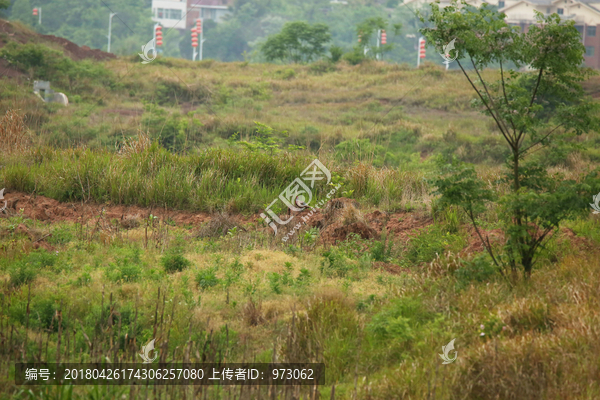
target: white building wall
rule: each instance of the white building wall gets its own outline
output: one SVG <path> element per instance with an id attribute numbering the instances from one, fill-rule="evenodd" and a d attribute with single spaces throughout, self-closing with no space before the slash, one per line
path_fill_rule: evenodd
<path id="1" fill-rule="evenodd" d="M 186 2 L 178 0 L 153 0 L 152 5 L 153 21 L 158 23 L 167 28 L 185 29 Z"/>

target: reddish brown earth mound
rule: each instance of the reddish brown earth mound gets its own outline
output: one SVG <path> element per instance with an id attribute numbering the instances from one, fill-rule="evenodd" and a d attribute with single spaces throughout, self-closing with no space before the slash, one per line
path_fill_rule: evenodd
<path id="1" fill-rule="evenodd" d="M 301 222 L 303 217 L 307 219 L 306 224 L 308 228 L 314 227 L 320 230 L 320 240 L 324 244 L 333 244 L 345 240 L 351 232 L 358 235 L 364 239 L 377 239 L 381 237 L 383 227 L 387 225 L 387 234 L 393 236 L 395 241 L 408 241 L 410 235 L 414 235 L 414 229 L 425 227 L 433 223 L 432 219 L 424 214 L 403 212 L 391 214 L 377 210 L 364 216 L 360 213 L 359 205 L 355 200 L 344 198 L 331 199 L 325 208 L 312 212 L 308 209 L 296 215 Z"/>
<path id="2" fill-rule="evenodd" d="M 35 196 L 13 191 L 4 195 L 8 207 L 0 216 L 15 215 L 22 209 L 25 217 L 49 223 L 61 221 L 78 222 L 82 219 L 91 223 L 104 212 L 104 219 L 118 219 L 123 228 L 128 229 L 140 226 L 140 221 L 152 214 L 162 220 L 167 220 L 181 226 L 191 226 L 195 229 L 200 228 L 198 232 L 199 236 L 213 236 L 214 232 L 221 236 L 229 229 L 238 226 L 241 230 L 245 230 L 241 225 L 251 222 L 255 223 L 259 219 L 258 215 L 243 218 L 237 215 L 230 215 L 199 213 L 133 206 L 71 203 L 62 203 L 44 196 Z M 301 227 L 300 232 L 313 228 L 320 229 L 319 244 L 332 245 L 345 240 L 352 233 L 364 239 L 379 239 L 382 235 L 383 226 L 387 226 L 387 237 L 395 243 L 407 243 L 419 230 L 432 224 L 433 220 L 423 213 L 412 213 L 406 212 L 388 213 L 377 210 L 363 216 L 359 211 L 357 202 L 351 199 L 339 198 L 330 201 L 325 208 L 313 211 L 307 210 L 295 215 L 295 223 L 302 222 L 304 217 L 306 223 Z M 42 247 L 52 251 L 53 247 L 46 243 L 41 232 L 35 232 L 21 224 L 16 230 L 30 238 L 34 248 Z M 484 245 L 473 228 L 469 227 L 468 245 L 459 253 L 466 255 L 484 251 Z M 571 229 L 563 228 L 560 233 L 568 238 L 574 246 L 582 248 L 591 248 L 590 243 L 584 238 L 578 237 Z M 489 239 L 490 243 L 502 243 L 505 235 L 498 229 L 488 231 L 480 230 L 485 240 Z M 399 265 L 377 262 L 372 266 L 397 275 L 405 270 Z M 287 233 L 281 228 L 278 235 L 282 236 Z M 291 242 L 295 242 L 300 235 L 296 233 Z M 271 228 L 264 226 L 265 232 L 271 233 Z"/>
<path id="3" fill-rule="evenodd" d="M 80 46 L 66 39 L 52 35 L 43 35 L 35 33 L 25 32 L 17 28 L 15 25 L 8 21 L 0 19 L 0 34 L 4 34 L 10 41 L 14 41 L 23 44 L 31 42 L 35 43 L 54 44 L 52 47 L 58 47 L 62 48 L 66 56 L 74 60 L 91 59 L 99 61 L 117 58 L 114 54 L 105 52 L 98 49 L 91 49 L 86 46 Z M 0 77 L 4 76 L 11 77 L 17 77 L 24 76 L 24 73 L 14 68 L 4 59 L 0 59 Z M 4 47 L 6 43 L 0 40 L 0 48 Z"/>
<path id="4" fill-rule="evenodd" d="M 73 203 L 62 203 L 44 196 L 33 196 L 18 192 L 5 193 L 4 197 L 7 202 L 7 214 L 15 214 L 22 208 L 25 217 L 47 222 L 65 221 L 76 222 L 82 218 L 86 220 L 97 218 L 103 209 L 105 218 L 111 219 L 115 218 L 120 220 L 124 226 L 129 223 L 133 226 L 136 219 L 146 218 L 151 214 L 165 220 L 170 220 L 179 225 L 199 225 L 210 219 L 210 214 L 168 210 L 161 208 L 146 208 L 134 206 L 89 204 Z"/>

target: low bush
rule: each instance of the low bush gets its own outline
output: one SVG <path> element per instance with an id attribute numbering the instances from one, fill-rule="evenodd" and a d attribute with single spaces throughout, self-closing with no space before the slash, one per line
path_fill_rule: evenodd
<path id="1" fill-rule="evenodd" d="M 216 267 L 212 267 L 207 269 L 199 271 L 196 276 L 195 280 L 198 287 L 202 290 L 206 290 L 211 288 L 220 284 L 220 279 L 216 275 Z"/>
<path id="2" fill-rule="evenodd" d="M 86 272 L 83 273 L 83 274 L 78 277 L 75 283 L 76 285 L 81 287 L 90 285 L 92 281 L 92 278 L 90 274 Z"/>
<path id="3" fill-rule="evenodd" d="M 38 273 L 38 268 L 31 264 L 24 262 L 18 262 L 14 267 L 10 269 L 9 273 L 10 277 L 10 282 L 11 286 L 16 287 L 29 283 L 35 280 Z"/>
<path id="4" fill-rule="evenodd" d="M 367 59 L 364 54 L 363 49 L 359 47 L 355 47 L 353 51 L 345 53 L 342 57 L 342 59 L 348 62 L 348 63 L 352 65 L 356 65 L 360 64 L 366 60 Z"/>
<path id="5" fill-rule="evenodd" d="M 73 235 L 71 230 L 66 226 L 56 228 L 52 231 L 52 235 L 47 239 L 48 243 L 55 245 L 61 245 L 69 243 L 73 239 Z"/>
<path id="6" fill-rule="evenodd" d="M 12 267 L 9 270 L 10 282 L 11 286 L 16 287 L 27 284 L 35 280 L 36 277 L 41 269 L 46 267 L 53 266 L 56 261 L 56 255 L 43 250 L 37 250 L 32 252 L 22 259 L 14 263 Z"/>
<path id="7" fill-rule="evenodd" d="M 494 267 L 487 254 L 481 254 L 471 260 L 465 260 L 462 264 L 463 266 L 454 271 L 454 274 L 457 279 L 458 288 L 463 288 L 467 286 L 472 282 L 482 282 L 490 280 L 497 273 L 497 269 Z"/>
<path id="8" fill-rule="evenodd" d="M 421 300 L 410 298 L 400 298 L 395 300 L 377 314 L 373 316 L 372 321 L 368 324 L 367 329 L 373 336 L 377 340 L 383 341 L 394 340 L 404 342 L 409 341 L 414 338 L 416 331 L 424 326 L 425 324 L 434 319 L 435 314 L 427 310 Z"/>
<path id="9" fill-rule="evenodd" d="M 342 278 L 347 276 L 349 272 L 355 270 L 356 266 L 353 262 L 343 255 L 341 251 L 336 248 L 332 248 L 323 253 L 324 258 L 321 262 L 320 271 L 327 277 L 337 277 Z"/>
<path id="10" fill-rule="evenodd" d="M 161 258 L 161 263 L 166 272 L 169 273 L 180 272 L 192 265 L 192 263 L 181 254 L 181 251 L 173 250 L 175 251 L 170 251 Z"/>
<path id="11" fill-rule="evenodd" d="M 466 243 L 463 237 L 457 234 L 452 234 L 443 229 L 443 227 L 438 225 L 434 225 L 427 228 L 422 229 L 421 232 L 413 237 L 408 244 L 403 262 L 414 265 L 430 262 L 438 255 L 444 254 L 446 250 L 453 250 L 462 249 Z"/>
<path id="12" fill-rule="evenodd" d="M 140 266 L 126 258 L 118 260 L 114 263 L 109 263 L 109 265 L 105 272 L 108 279 L 114 282 L 134 282 L 138 281 L 142 274 L 142 270 Z"/>

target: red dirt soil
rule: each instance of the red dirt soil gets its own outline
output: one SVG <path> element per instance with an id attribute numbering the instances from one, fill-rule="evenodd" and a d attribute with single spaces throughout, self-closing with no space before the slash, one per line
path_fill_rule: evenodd
<path id="1" fill-rule="evenodd" d="M 346 239 L 350 233 L 354 233 L 365 239 L 381 239 L 383 227 L 387 228 L 387 237 L 395 243 L 408 243 L 421 229 L 433 224 L 433 219 L 424 213 L 414 213 L 404 212 L 388 213 L 377 210 L 363 216 L 358 209 L 359 205 L 355 200 L 344 198 L 333 199 L 322 209 L 304 211 L 295 215 L 295 223 L 302 222 L 304 217 L 306 222 L 300 230 L 301 232 L 311 228 L 320 229 L 319 243 L 325 245 L 333 245 Z M 92 221 L 100 216 L 103 209 L 105 219 L 117 219 L 125 229 L 139 226 L 139 221 L 151 214 L 163 220 L 169 220 L 179 226 L 210 227 L 208 223 L 219 222 L 220 215 L 200 212 L 193 212 L 134 206 L 69 203 L 65 203 L 43 196 L 36 196 L 18 192 L 4 193 L 7 209 L 0 214 L 0 218 L 15 215 L 22 209 L 24 217 L 50 223 L 62 221 L 77 222 L 81 220 Z M 460 254 L 484 252 L 484 246 L 474 229 L 469 227 L 469 237 L 467 245 Z M 23 225 L 16 230 L 29 236 L 35 248 L 40 247 L 53 250 L 52 246 L 45 242 L 39 233 L 32 232 Z M 577 247 L 586 248 L 590 246 L 586 239 L 576 236 L 572 230 L 564 228 L 560 231 Z M 373 268 L 384 270 L 394 275 L 406 271 L 399 266 L 389 263 L 378 262 L 373 264 Z M 503 233 L 499 229 L 487 231 L 481 230 L 484 239 L 488 238 L 491 243 L 501 243 L 504 239 Z M 255 223 L 260 218 L 259 214 L 250 217 L 230 216 L 230 222 L 236 224 Z M 283 237 L 287 230 L 280 229 L 277 235 Z M 271 227 L 258 228 L 271 234 Z M 290 243 L 295 241 L 301 233 L 297 232 Z"/>
<path id="2" fill-rule="evenodd" d="M 206 213 L 197 213 L 169 210 L 162 208 L 146 208 L 135 206 L 113 205 L 84 204 L 78 203 L 62 203 L 56 200 L 43 196 L 33 196 L 18 192 L 4 193 L 4 198 L 7 202 L 7 214 L 15 214 L 22 208 L 25 217 L 42 221 L 55 222 L 62 221 L 77 222 L 82 217 L 88 219 L 97 218 L 103 208 L 106 218 L 115 218 L 121 221 L 133 218 L 145 218 L 151 214 L 162 219 L 170 219 L 178 225 L 199 225 L 210 219 L 210 215 Z"/>

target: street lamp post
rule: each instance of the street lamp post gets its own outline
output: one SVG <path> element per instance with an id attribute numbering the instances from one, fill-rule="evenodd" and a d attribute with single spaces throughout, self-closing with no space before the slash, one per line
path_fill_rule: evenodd
<path id="1" fill-rule="evenodd" d="M 118 13 L 110 13 L 109 19 L 108 38 L 108 45 L 107 52 L 109 52 L 110 54 L 111 40 L 112 21 L 112 18 Z"/>

